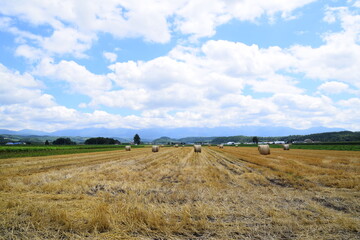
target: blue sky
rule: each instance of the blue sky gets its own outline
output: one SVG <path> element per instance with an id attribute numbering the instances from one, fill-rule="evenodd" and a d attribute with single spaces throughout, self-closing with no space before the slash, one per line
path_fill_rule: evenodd
<path id="1" fill-rule="evenodd" d="M 58 0 L 48 1 L 17 0 L 13 1 L 0 0 L 0 128 L 15 130 L 28 129 L 49 131 L 95 127 L 117 128 L 178 127 L 257 126 L 283 126 L 301 129 L 321 126 L 360 131 L 360 0 L 354 0 L 191 0 L 145 0 L 133 1 L 129 0 L 87 1 Z"/>

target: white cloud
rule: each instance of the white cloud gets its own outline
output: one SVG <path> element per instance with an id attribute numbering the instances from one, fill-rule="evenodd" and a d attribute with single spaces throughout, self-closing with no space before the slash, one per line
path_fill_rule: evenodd
<path id="1" fill-rule="evenodd" d="M 345 107 L 350 108 L 357 109 L 359 113 L 359 111 L 360 111 L 358 106 L 360 106 L 360 98 L 350 98 L 350 99 L 338 101 L 340 102 L 338 104 Z"/>
<path id="2" fill-rule="evenodd" d="M 115 108 L 121 108 L 145 111 L 148 115 L 158 108 L 166 112 L 177 112 L 177 116 L 184 116 L 181 114 L 192 110 L 197 111 L 201 115 L 208 106 L 218 110 L 222 114 L 215 113 L 217 117 L 229 115 L 221 111 L 222 107 L 235 107 L 237 111 L 253 114 L 252 107 L 245 104 L 243 99 L 252 100 L 242 95 L 245 87 L 249 86 L 256 92 L 299 94 L 304 91 L 296 86 L 297 81 L 289 77 L 278 74 L 277 71 L 289 69 L 294 60 L 288 53 L 276 47 L 261 49 L 255 45 L 249 46 L 244 44 L 225 41 L 209 41 L 199 48 L 177 47 L 166 56 L 153 59 L 147 62 L 141 61 L 119 62 L 109 66 L 111 73 L 106 76 L 94 75 L 88 78 L 111 79 L 116 85 L 114 89 L 110 88 L 99 88 L 92 84 L 92 92 L 88 89 L 86 84 L 81 82 L 82 89 L 71 88 L 75 91 L 92 97 L 92 101 L 87 106 L 94 107 L 105 106 Z M 62 80 L 69 82 L 63 75 L 69 71 L 65 69 L 59 73 L 43 73 L 47 76 L 53 75 Z M 44 65 L 42 69 L 49 71 L 53 67 Z M 212 112 L 203 117 L 213 117 Z M 64 62 L 56 66 L 65 67 Z M 241 103 L 236 102 L 240 97 Z M 262 105 L 256 102 L 257 107 Z M 78 80 L 81 77 L 73 77 Z M 122 90 L 114 90 L 119 87 Z M 233 99 L 232 103 L 229 99 Z"/>
<path id="3" fill-rule="evenodd" d="M 61 55 L 70 53 L 76 57 L 85 57 L 84 52 L 89 49 L 90 49 L 93 39 L 95 39 L 95 36 L 91 34 L 85 34 L 78 31 L 73 28 L 62 27 L 55 30 L 51 36 L 43 38 L 39 44 L 41 48 L 46 52 L 50 54 L 50 56 L 54 54 L 59 54 Z"/>
<path id="4" fill-rule="evenodd" d="M 117 59 L 117 54 L 110 52 L 103 52 L 103 56 L 110 62 L 115 62 Z"/>
<path id="5" fill-rule="evenodd" d="M 232 15 L 238 19 L 243 20 L 249 20 L 253 21 L 260 16 L 265 15 L 272 17 L 279 12 L 283 18 L 290 18 L 291 14 L 294 10 L 312 2 L 315 2 L 315 0 L 295 0 L 291 1 L 283 0 L 274 1 L 262 0 L 245 0 L 243 1 L 227 0 L 227 10 L 232 13 Z"/>
<path id="6" fill-rule="evenodd" d="M 271 76 L 271 74 L 269 77 L 263 80 L 259 80 L 249 81 L 248 84 L 252 86 L 252 90 L 256 92 L 267 93 L 290 93 L 299 94 L 305 91 L 295 86 L 298 82 L 288 77 L 281 75 L 275 75 Z"/>
<path id="7" fill-rule="evenodd" d="M 65 0 L 61 2 L 51 1 L 36 2 L 23 0 L 16 8 L 8 1 L 2 1 L 1 12 L 7 16 L 17 16 L 35 26 L 46 26 L 50 29 L 46 37 L 19 30 L 13 25 L 12 18 L 0 18 L 0 27 L 17 36 L 16 54 L 35 61 L 37 64 L 32 73 L 47 80 L 55 80 L 65 83 L 71 93 L 85 95 L 90 98 L 89 102 L 75 103 L 81 108 L 96 108 L 91 114 L 56 104 L 53 96 L 44 93 L 43 85 L 28 73 L 20 74 L 0 65 L 0 100 L 4 105 L 0 106 L 0 115 L 3 120 L 2 126 L 13 126 L 17 119 L 24 119 L 16 128 L 28 128 L 54 130 L 63 128 L 106 127 L 133 127 L 138 128 L 154 126 L 168 127 L 195 126 L 223 126 L 256 125 L 288 126 L 296 128 L 305 128 L 313 126 L 341 127 L 359 130 L 360 113 L 358 109 L 359 99 L 355 98 L 334 102 L 328 95 L 342 93 L 358 94 L 349 87 L 360 87 L 360 49 L 359 45 L 360 17 L 346 8 L 328 8 L 324 19 L 329 23 L 340 21 L 343 31 L 323 35 L 324 44 L 318 47 L 295 45 L 286 50 L 276 46 L 266 48 L 237 42 L 209 40 L 198 47 L 176 46 L 169 54 L 146 61 L 116 62 L 117 54 L 103 51 L 103 56 L 111 63 L 108 74 L 96 74 L 73 60 L 54 60 L 48 57 L 71 54 L 83 58 L 100 33 L 108 33 L 117 38 L 140 37 L 152 42 L 166 43 L 170 40 L 171 34 L 184 33 L 194 39 L 212 36 L 218 26 L 235 18 L 242 21 L 255 21 L 262 15 L 274 20 L 279 15 L 286 20 L 292 17 L 293 11 L 313 0 L 279 1 L 258 0 L 254 1 L 215 0 L 138 2 L 132 1 L 107 1 L 101 4 L 92 1 L 80 2 Z M 324 81 L 313 96 L 306 95 L 306 91 L 298 86 L 302 79 L 292 73 L 303 73 L 305 77 Z M 101 110 L 102 106 L 123 110 L 135 110 L 140 114 L 123 116 L 119 114 L 111 114 Z M 255 94 L 248 96 L 250 88 Z"/>
<path id="8" fill-rule="evenodd" d="M 22 74 L 8 69 L 4 65 L 0 64 L 0 86 L 1 84 L 0 93 L 0 100 L 1 104 L 5 105 L 10 104 L 26 104 L 33 107 L 40 107 L 51 106 L 55 104 L 53 97 L 47 94 L 45 94 L 40 90 L 45 87 L 42 83 L 33 78 L 30 74 L 26 73 Z"/>
<path id="9" fill-rule="evenodd" d="M 350 91 L 349 86 L 346 84 L 341 82 L 331 81 L 330 82 L 326 82 L 319 86 L 318 89 L 319 90 L 325 93 L 332 94 L 337 94 L 341 93 L 348 92 Z"/>
<path id="10" fill-rule="evenodd" d="M 179 31 L 184 34 L 190 34 L 195 39 L 202 37 L 210 37 L 214 35 L 216 31 L 216 27 L 225 23 L 226 23 L 232 19 L 236 19 L 242 21 L 255 21 L 259 18 L 264 15 L 268 17 L 270 21 L 274 21 L 275 15 L 279 13 L 283 19 L 293 19 L 292 12 L 296 9 L 317 0 L 298 0 L 294 1 L 280 0 L 276 1 L 260 0 L 246 0 L 242 1 L 228 0 L 199 0 L 197 1 L 188 1 L 179 8 L 176 12 L 176 26 Z"/>
<path id="11" fill-rule="evenodd" d="M 86 57 L 85 53 L 96 39 L 98 33 L 108 33 L 117 38 L 128 38 L 139 37 L 151 42 L 163 43 L 170 42 L 172 33 L 179 33 L 189 35 L 192 40 L 204 37 L 212 37 L 216 32 L 216 27 L 234 19 L 245 21 L 253 21 L 264 15 L 272 19 L 279 12 L 283 18 L 288 18 L 293 11 L 316 0 L 295 0 L 291 1 L 281 0 L 274 1 L 258 0 L 235 1 L 231 0 L 198 0 L 194 1 L 186 0 L 173 1 L 163 0 L 143 0 L 139 1 L 125 0 L 114 0 L 102 2 L 92 1 L 73 1 L 69 0 L 53 1 L 20 0 L 15 2 L 11 1 L 1 1 L 0 13 L 8 17 L 2 18 L 0 26 L 15 35 L 22 40 L 21 44 L 41 49 L 49 56 L 67 54 L 72 54 L 77 57 Z M 37 26 L 47 26 L 52 31 L 50 36 L 36 35 L 21 31 L 16 28 L 10 18 L 15 16 L 24 22 Z M 24 53 L 24 57 L 32 57 L 35 55 Z"/>
<path id="12" fill-rule="evenodd" d="M 317 48 L 315 48 L 308 46 L 295 46 L 289 49 L 289 51 L 297 60 L 297 64 L 293 66 L 296 71 L 305 73 L 306 77 L 314 79 L 342 81 L 353 85 L 360 89 L 360 67 L 360 47 L 359 43 L 360 27 L 360 16 L 352 12 L 347 8 L 328 8 L 326 12 L 331 12 L 332 16 L 337 19 L 340 20 L 343 31 L 339 32 L 331 33 L 324 35 L 325 44 Z"/>
<path id="13" fill-rule="evenodd" d="M 37 48 L 35 48 L 31 46 L 24 44 L 25 45 L 21 45 L 16 49 L 15 54 L 17 56 L 21 56 L 33 61 L 40 59 L 44 57 L 44 52 Z"/>
<path id="14" fill-rule="evenodd" d="M 67 61 L 63 60 L 58 63 L 54 63 L 52 59 L 47 58 L 42 60 L 35 70 L 34 74 L 52 79 L 63 81 L 68 83 L 71 91 L 74 93 L 78 93 L 89 96 L 96 97 L 100 93 L 111 89 L 112 85 L 111 81 L 105 76 L 93 74 L 84 67 L 80 65 L 73 61 Z"/>

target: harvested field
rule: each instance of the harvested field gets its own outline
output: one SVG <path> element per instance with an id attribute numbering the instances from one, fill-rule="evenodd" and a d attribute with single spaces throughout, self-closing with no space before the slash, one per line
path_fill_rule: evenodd
<path id="1" fill-rule="evenodd" d="M 24 158 L 0 159 L 0 239 L 360 239 L 360 152 L 349 151 L 295 150 L 271 149 L 271 155 L 260 155 L 256 148 L 202 147 L 202 153 L 195 153 L 193 147 L 163 148 L 158 153 L 153 153 L 150 148 L 66 155 Z"/>

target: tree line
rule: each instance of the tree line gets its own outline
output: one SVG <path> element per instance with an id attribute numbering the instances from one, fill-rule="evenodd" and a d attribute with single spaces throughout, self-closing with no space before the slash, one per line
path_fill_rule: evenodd
<path id="1" fill-rule="evenodd" d="M 230 142 L 238 142 L 242 143 L 249 142 L 258 142 L 265 141 L 263 142 L 274 141 L 284 141 L 286 142 L 303 141 L 306 139 L 310 139 L 314 141 L 327 142 L 353 142 L 360 141 L 360 132 L 342 131 L 338 132 L 330 132 L 313 134 L 303 135 L 294 135 L 275 137 L 257 137 L 239 136 L 219 137 L 212 140 L 211 143 L 216 144 Z"/>
<path id="2" fill-rule="evenodd" d="M 89 145 L 111 145 L 120 144 L 122 143 L 118 140 L 111 138 L 97 137 L 95 138 L 90 138 L 86 140 L 85 140 L 84 144 Z M 52 142 L 52 145 L 76 145 L 76 142 L 73 142 L 70 138 L 66 138 L 62 137 L 60 138 L 58 138 Z M 137 134 L 136 133 L 133 139 L 134 144 L 138 145 L 141 144 L 141 139 L 139 135 Z M 47 139 L 45 142 L 45 145 L 50 145 L 50 143 Z"/>

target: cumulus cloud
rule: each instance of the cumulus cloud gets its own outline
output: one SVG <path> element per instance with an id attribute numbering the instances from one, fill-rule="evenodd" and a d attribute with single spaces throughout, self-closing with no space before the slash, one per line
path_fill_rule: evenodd
<path id="1" fill-rule="evenodd" d="M 333 22 L 335 18 L 340 21 L 343 31 L 325 34 L 323 38 L 324 44 L 317 48 L 306 46 L 297 45 L 289 49 L 289 52 L 297 59 L 297 63 L 294 66 L 295 71 L 305 73 L 306 77 L 314 79 L 327 80 L 337 80 L 354 85 L 358 88 L 360 88 L 360 83 L 358 80 L 360 77 L 360 53 L 359 37 L 360 31 L 360 15 L 350 11 L 348 8 L 341 7 L 339 8 L 327 8 L 327 15 L 331 15 L 331 21 L 327 16 L 328 22 Z"/>
<path id="2" fill-rule="evenodd" d="M 164 43 L 170 41 L 172 34 L 182 33 L 193 40 L 214 35 L 218 26 L 234 19 L 242 21 L 256 21 L 261 15 L 273 19 L 279 16 L 284 19 L 292 18 L 293 11 L 314 0 L 279 1 L 253 0 L 170 1 L 138 2 L 124 0 L 120 1 L 107 1 L 100 5 L 93 1 L 81 2 L 67 0 L 38 2 L 28 1 L 19 2 L 16 7 L 9 1 L 1 1 L 0 13 L 10 17 L 0 18 L 0 28 L 17 36 L 16 54 L 35 61 L 35 66 L 31 73 L 18 73 L 0 65 L 0 93 L 2 126 L 9 126 L 18 119 L 25 119 L 17 128 L 28 128 L 54 130 L 63 128 L 104 127 L 127 127 L 140 128 L 153 126 L 172 127 L 197 126 L 201 127 L 255 125 L 289 126 L 296 128 L 305 128 L 313 126 L 342 127 L 358 130 L 356 123 L 360 122 L 359 99 L 354 97 L 336 102 L 330 98 L 330 94 L 349 93 L 356 94 L 351 88 L 360 88 L 360 79 L 359 15 L 346 8 L 327 8 L 324 20 L 330 23 L 341 22 L 342 31 L 323 34 L 323 44 L 318 47 L 296 45 L 285 49 L 275 46 L 262 48 L 255 44 L 251 45 L 223 40 L 210 40 L 197 45 L 180 44 L 172 49 L 168 54 L 145 61 L 133 61 L 117 62 L 117 54 L 103 51 L 103 57 L 109 61 L 108 73 L 96 74 L 75 60 L 59 60 L 55 57 L 70 54 L 82 59 L 101 33 L 107 33 L 116 38 L 140 37 L 151 42 Z M 69 93 L 84 95 L 91 99 L 87 102 L 77 103 L 84 112 L 56 104 L 53 96 L 44 92 L 44 85 L 33 76 L 66 84 Z M 36 26 L 49 26 L 49 31 L 47 36 L 37 35 L 18 29 L 12 19 L 13 15 Z M 304 74 L 306 78 L 324 81 L 313 96 L 301 87 L 301 78 L 296 73 Z M 122 115 L 101 110 L 103 106 L 116 110 L 129 110 L 139 113 Z"/>
<path id="3" fill-rule="evenodd" d="M 298 81 L 290 75 L 300 60 L 290 54 L 288 49 L 281 49 L 277 47 L 261 48 L 255 45 L 248 45 L 226 41 L 215 41 L 211 40 L 196 48 L 178 46 L 165 56 L 146 61 L 138 61 L 118 62 L 109 66 L 110 73 L 103 75 L 97 75 L 90 72 L 85 68 L 72 61 L 62 61 L 56 64 L 50 60 L 42 62 L 35 73 L 69 83 L 71 91 L 89 96 L 92 100 L 87 104 L 82 103 L 82 107 L 92 107 L 96 108 L 103 106 L 119 109 L 127 109 L 141 111 L 141 116 L 133 117 L 137 122 L 133 122 L 134 125 L 149 126 L 155 123 L 161 126 L 210 126 L 225 125 L 229 126 L 258 124 L 265 125 L 270 122 L 274 125 L 306 128 L 315 125 L 328 125 L 333 119 L 332 115 L 340 112 L 336 104 L 330 98 L 323 95 L 315 96 L 305 95 L 303 89 L 297 87 Z M 244 89 L 248 87 L 255 92 L 274 94 L 271 97 L 255 98 L 245 94 Z M 332 82 L 319 87 L 320 92 L 329 93 L 336 83 Z M 344 90 L 347 85 L 340 83 Z"/>
<path id="4" fill-rule="evenodd" d="M 18 72 L 7 69 L 4 65 L 0 64 L 0 86 L 1 84 L 0 93 L 0 101 L 2 105 L 11 104 L 26 104 L 30 106 L 37 107 L 51 106 L 55 104 L 52 96 L 44 93 L 40 90 L 44 88 L 44 86 L 41 82 L 33 78 L 34 77 L 27 73 L 22 74 Z"/>
<path id="5" fill-rule="evenodd" d="M 66 82 L 69 86 L 69 89 L 74 93 L 78 93 L 83 94 L 89 96 L 96 96 L 100 93 L 111 89 L 112 85 L 111 81 L 105 76 L 99 75 L 94 74 L 87 70 L 84 66 L 80 65 L 73 61 L 67 61 L 63 60 L 58 63 L 54 63 L 53 59 L 45 58 L 40 62 L 34 72 L 35 75 L 48 77 L 47 78 Z"/>
<path id="6" fill-rule="evenodd" d="M 290 16 L 293 11 L 316 0 L 298 0 L 288 1 L 284 0 L 274 1 L 259 0 L 253 1 L 213 0 L 209 1 L 201 0 L 194 1 L 186 0 L 174 1 L 160 0 L 143 0 L 139 1 L 125 0 L 115 0 L 103 2 L 89 1 L 73 1 L 69 0 L 59 1 L 31 1 L 20 0 L 15 3 L 10 1 L 1 1 L 0 13 L 6 16 L 0 22 L 0 27 L 22 38 L 23 44 L 40 49 L 50 56 L 58 54 L 72 54 L 77 57 L 86 57 L 85 53 L 97 39 L 97 33 L 108 33 L 117 38 L 130 38 L 139 37 L 151 42 L 163 43 L 170 42 L 172 34 L 181 33 L 189 36 L 193 40 L 203 37 L 210 37 L 214 35 L 218 26 L 228 22 L 232 19 L 243 21 L 253 21 L 262 16 L 273 18 L 279 12 L 282 18 Z M 22 21 L 37 26 L 45 26 L 50 27 L 51 32 L 50 36 L 33 35 L 28 32 L 17 30 L 15 22 L 11 21 L 11 17 L 17 17 Z M 18 54 L 27 57 L 35 56 L 19 48 Z"/>
<path id="7" fill-rule="evenodd" d="M 103 52 L 103 56 L 110 62 L 115 62 L 117 59 L 117 54 L 110 52 Z"/>
<path id="8" fill-rule="evenodd" d="M 341 93 L 348 92 L 350 91 L 349 86 L 346 84 L 341 82 L 331 81 L 330 82 L 326 82 L 319 86 L 318 89 L 319 90 L 325 93 L 332 94 L 337 94 Z"/>

